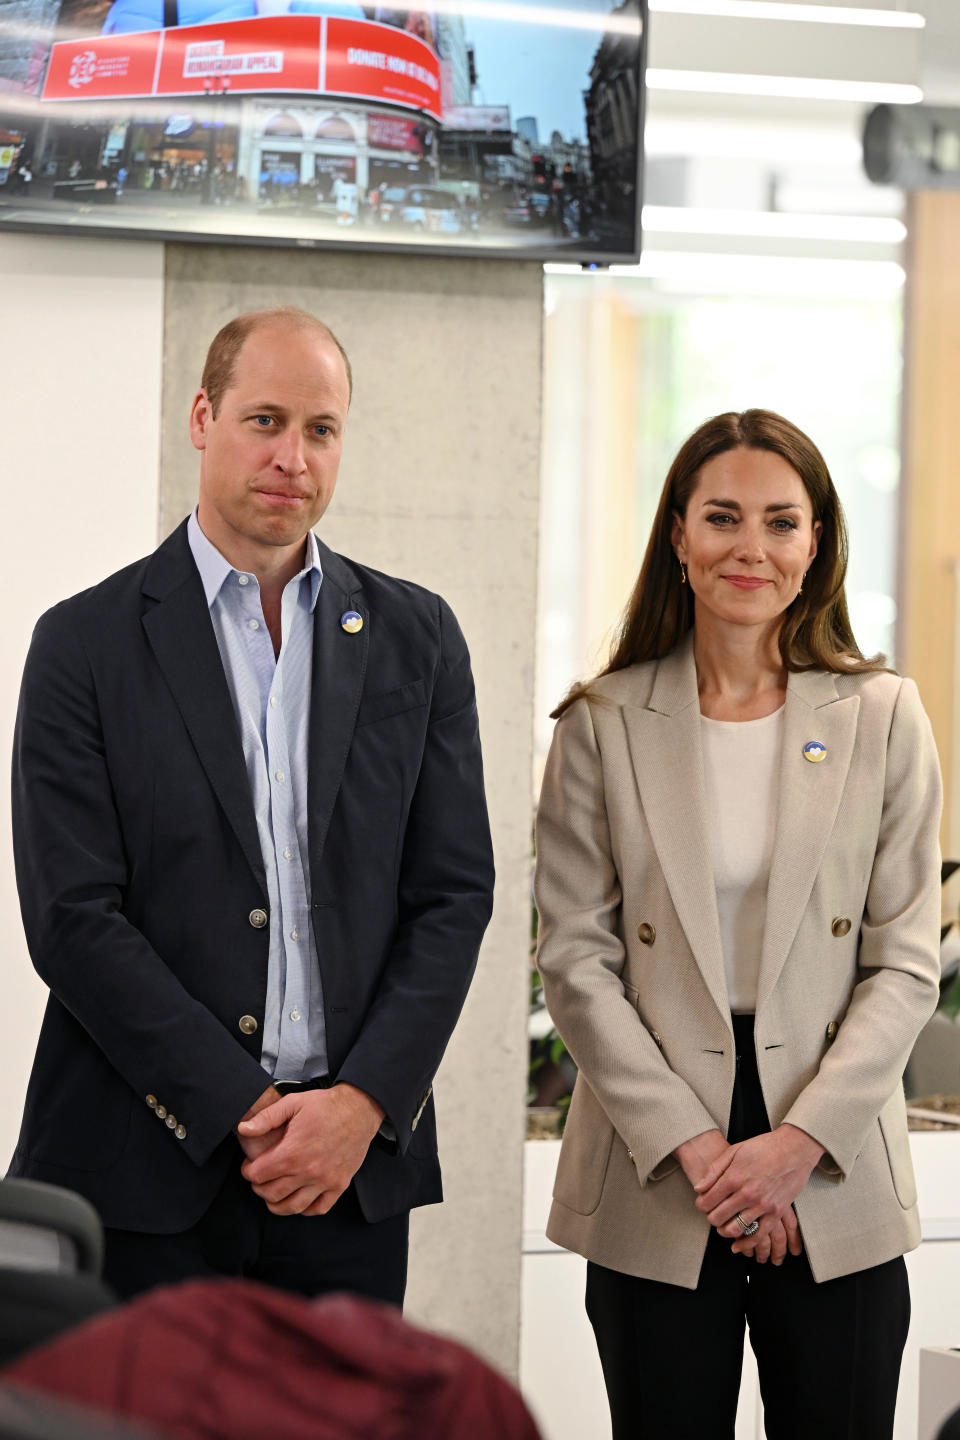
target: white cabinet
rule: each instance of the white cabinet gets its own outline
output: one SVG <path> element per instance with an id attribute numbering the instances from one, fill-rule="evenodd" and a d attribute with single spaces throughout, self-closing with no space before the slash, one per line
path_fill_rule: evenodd
<path id="1" fill-rule="evenodd" d="M 584 1311 L 585 1261 L 550 1244 L 544 1232 L 559 1149 L 559 1141 L 530 1141 L 526 1143 L 520 1385 L 546 1440 L 610 1440 L 610 1427 L 601 1372 L 592 1333 Z M 907 1256 L 912 1302 L 912 1319 L 902 1369 L 894 1440 L 917 1440 L 919 1352 L 923 1346 L 960 1347 L 960 1134 L 924 1132 L 911 1135 L 924 1236 L 921 1248 Z M 763 1440 L 763 1422 L 752 1352 L 747 1344 L 735 1440 Z"/>
<path id="2" fill-rule="evenodd" d="M 926 1346 L 919 1353 L 919 1420 L 917 1440 L 936 1440 L 942 1424 L 960 1408 L 960 1351 Z"/>
<path id="3" fill-rule="evenodd" d="M 919 1377 L 919 1354 L 923 1347 L 951 1347 L 960 1345 L 960 1134 L 933 1132 L 911 1133 L 911 1147 L 917 1178 L 923 1237 L 921 1247 L 905 1257 L 911 1286 L 912 1318 L 902 1369 L 894 1440 L 916 1440 L 918 1429 Z"/>
<path id="4" fill-rule="evenodd" d="M 545 1440 L 610 1440 L 611 1432 L 599 1358 L 584 1307 L 586 1262 L 579 1256 L 557 1248 L 544 1235 L 560 1144 L 558 1140 L 526 1141 L 524 1175 L 524 1227 L 522 1273 L 520 1383 L 525 1398 L 539 1424 Z"/>

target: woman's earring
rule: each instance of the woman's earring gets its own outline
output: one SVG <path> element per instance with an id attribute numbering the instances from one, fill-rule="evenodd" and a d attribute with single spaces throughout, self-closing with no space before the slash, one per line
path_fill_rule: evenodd
<path id="1" fill-rule="evenodd" d="M 683 585 L 687 583 L 687 579 L 685 567 L 684 563 L 681 560 L 680 564 L 681 576 L 681 584 Z"/>

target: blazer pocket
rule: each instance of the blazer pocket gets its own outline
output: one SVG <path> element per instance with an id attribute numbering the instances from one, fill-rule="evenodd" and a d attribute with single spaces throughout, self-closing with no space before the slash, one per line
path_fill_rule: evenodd
<path id="1" fill-rule="evenodd" d="M 895 1191 L 902 1207 L 909 1210 L 917 1202 L 917 1189 L 910 1150 L 905 1107 L 902 1091 L 899 1087 L 885 1104 L 879 1115 L 879 1124 L 885 1147 Z"/>
<path id="2" fill-rule="evenodd" d="M 116 1165 L 127 1146 L 134 1103 L 134 1093 L 105 1095 L 100 1099 L 95 1091 L 77 1089 L 75 1093 L 83 1095 L 83 1116 L 79 1123 L 75 1113 L 52 1116 L 32 1137 L 30 1144 L 18 1143 L 17 1156 L 38 1164 L 54 1167 L 60 1171 L 92 1174 L 102 1172 Z M 70 1185 L 69 1177 L 53 1182 Z M 158 1132 L 163 1132 L 163 1127 L 155 1122 Z M 76 1077 L 71 1075 L 71 1085 Z"/>
<path id="3" fill-rule="evenodd" d="M 599 1204 L 612 1148 L 614 1129 L 591 1089 L 580 1074 L 576 1080 L 565 1131 L 553 1191 L 554 1198 L 566 1208 L 583 1215 L 590 1215 Z"/>
<path id="4" fill-rule="evenodd" d="M 357 728 L 427 704 L 424 680 L 417 679 L 395 689 L 365 697 L 361 703 L 357 720 Z"/>

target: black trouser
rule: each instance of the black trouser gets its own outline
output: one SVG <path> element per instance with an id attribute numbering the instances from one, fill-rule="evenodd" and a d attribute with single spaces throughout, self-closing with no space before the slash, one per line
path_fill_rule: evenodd
<path id="1" fill-rule="evenodd" d="M 613 1440 L 733 1440 L 746 1320 L 758 1365 L 767 1437 L 781 1440 L 890 1440 L 902 1354 L 911 1312 L 903 1258 L 819 1284 L 814 1281 L 805 1256 L 788 1256 L 781 1268 L 733 1254 L 730 1241 L 712 1231 L 696 1290 L 632 1277 L 590 1262 L 587 1271 L 587 1311 L 596 1335 L 613 1420 Z M 729 1139 L 740 1140 L 769 1129 L 756 1067 L 752 1016 L 734 1016 L 738 1061 Z"/>
<path id="2" fill-rule="evenodd" d="M 207 1211 L 193 1227 L 175 1234 L 151 1234 L 106 1228 L 104 1278 L 125 1299 L 159 1285 L 187 1279 L 230 1276 L 249 1278 L 310 1297 L 335 1291 L 347 1291 L 402 1306 L 407 1276 L 409 1212 L 373 1224 L 365 1221 L 352 1183 L 325 1216 L 274 1216 L 239 1173 L 243 1157 L 238 1144 L 236 1162 Z M 278 1086 L 283 1091 L 308 1087 Z M 309 1089 L 325 1083 L 312 1082 Z"/>

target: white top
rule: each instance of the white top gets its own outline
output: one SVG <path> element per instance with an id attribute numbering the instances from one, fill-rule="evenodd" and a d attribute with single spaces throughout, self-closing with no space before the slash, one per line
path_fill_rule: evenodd
<path id="1" fill-rule="evenodd" d="M 731 1011 L 738 1013 L 755 1011 L 768 884 L 777 816 L 784 707 L 758 720 L 738 722 L 720 721 L 701 716 L 701 733 L 708 812 L 708 825 L 723 953 Z"/>

